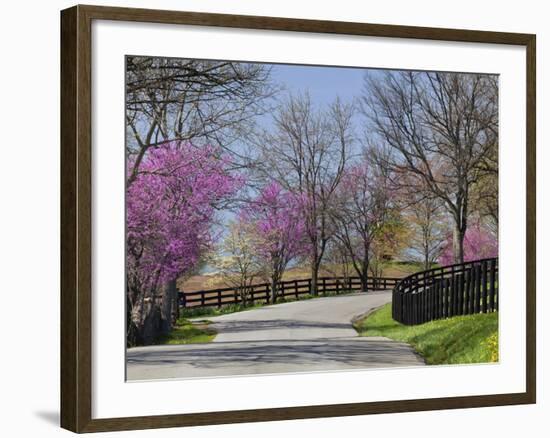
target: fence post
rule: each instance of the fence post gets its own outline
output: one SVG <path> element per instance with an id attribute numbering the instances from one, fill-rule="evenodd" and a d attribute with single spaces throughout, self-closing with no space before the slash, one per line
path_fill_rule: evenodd
<path id="1" fill-rule="evenodd" d="M 495 311 L 495 283 L 496 279 L 495 272 L 496 262 L 493 258 L 493 260 L 491 260 L 490 269 L 490 278 L 489 282 L 490 286 L 489 297 L 489 304 L 490 310 L 491 312 Z"/>
<path id="2" fill-rule="evenodd" d="M 434 281 L 431 288 L 431 300 L 430 307 L 430 321 L 437 319 L 436 314 L 436 297 L 437 297 L 436 293 L 437 281 Z"/>
<path id="3" fill-rule="evenodd" d="M 475 281 L 474 306 L 474 313 L 476 314 L 480 312 L 481 289 L 481 268 L 480 264 L 476 264 L 475 267 Z"/>
<path id="4" fill-rule="evenodd" d="M 179 292 L 181 293 L 180 298 L 181 296 L 181 305 L 183 308 L 187 307 L 187 299 L 185 295 L 185 292 Z"/>
<path id="5" fill-rule="evenodd" d="M 433 308 L 433 318 L 434 320 L 439 318 L 439 283 L 440 283 L 439 279 L 435 279 L 433 289 L 434 287 Z"/>
<path id="6" fill-rule="evenodd" d="M 471 277 L 469 268 L 468 269 L 464 271 L 464 315 L 469 315 L 470 313 L 470 277 Z"/>
<path id="7" fill-rule="evenodd" d="M 454 316 L 460 315 L 460 303 L 459 305 L 460 297 L 460 274 L 456 274 L 454 278 L 455 280 L 455 302 L 454 307 L 455 311 L 454 312 Z"/>
<path id="8" fill-rule="evenodd" d="M 429 287 L 425 290 L 424 295 L 425 295 L 424 300 L 424 310 L 423 315 L 424 313 L 423 320 L 424 323 L 428 321 L 429 319 L 429 305 L 430 291 L 430 287 Z"/>
<path id="9" fill-rule="evenodd" d="M 411 293 L 409 294 L 410 306 L 410 314 L 409 316 L 410 320 L 410 324 L 415 324 L 415 297 L 413 293 Z"/>
<path id="10" fill-rule="evenodd" d="M 487 279 L 487 261 L 483 261 L 481 264 L 482 272 L 482 311 L 483 313 L 487 313 L 487 300 L 488 296 Z"/>
<path id="11" fill-rule="evenodd" d="M 495 274 L 494 289 L 495 289 L 494 293 L 495 297 L 495 311 L 498 311 L 499 307 L 500 296 L 499 291 L 499 286 L 498 281 L 499 283 L 498 276 L 498 261 L 496 261 L 495 264 Z"/>
<path id="12" fill-rule="evenodd" d="M 458 277 L 458 310 L 457 314 L 459 315 L 463 315 L 464 313 L 463 309 L 464 295 L 464 275 L 462 272 Z"/>
<path id="13" fill-rule="evenodd" d="M 428 317 L 428 304 L 427 306 L 428 300 L 428 290 L 430 289 L 424 289 L 424 292 L 422 292 L 422 321 L 423 323 L 427 321 Z"/>
<path id="14" fill-rule="evenodd" d="M 410 293 L 408 295 L 407 293 L 408 299 L 408 320 L 409 324 L 413 324 L 414 322 L 414 317 L 413 319 L 414 314 L 414 310 L 413 295 L 414 294 Z"/>
<path id="15" fill-rule="evenodd" d="M 475 267 L 473 264 L 469 271 L 470 273 L 470 293 L 469 291 L 470 299 L 470 308 L 469 312 L 470 314 L 474 314 L 475 310 L 475 300 L 476 278 L 476 272 Z"/>
<path id="16" fill-rule="evenodd" d="M 426 305 L 426 309 L 424 312 L 424 322 L 426 322 L 431 321 L 432 305 L 432 297 L 433 287 L 430 283 L 430 285 L 426 291 L 426 301 L 425 307 Z"/>
<path id="17" fill-rule="evenodd" d="M 444 301 L 444 306 L 445 310 L 444 314 L 447 319 L 450 315 L 450 280 L 449 278 L 445 278 Z"/>

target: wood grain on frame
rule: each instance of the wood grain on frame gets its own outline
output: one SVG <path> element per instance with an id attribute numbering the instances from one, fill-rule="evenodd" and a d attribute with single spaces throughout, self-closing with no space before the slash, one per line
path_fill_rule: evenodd
<path id="1" fill-rule="evenodd" d="M 88 432 L 250 422 L 417 411 L 534 403 L 536 399 L 536 248 L 535 235 L 536 197 L 535 193 L 536 81 L 536 40 L 534 35 L 524 34 L 342 22 L 218 14 L 88 6 L 76 6 L 61 12 L 61 426 L 75 432 Z M 97 419 L 91 419 L 92 393 L 91 241 L 91 38 L 91 20 L 109 20 L 289 31 L 482 43 L 506 44 L 525 46 L 527 57 L 527 88 L 526 92 L 527 114 L 527 217 L 526 273 L 527 311 L 526 392 L 522 393 L 375 402 L 187 414 Z"/>

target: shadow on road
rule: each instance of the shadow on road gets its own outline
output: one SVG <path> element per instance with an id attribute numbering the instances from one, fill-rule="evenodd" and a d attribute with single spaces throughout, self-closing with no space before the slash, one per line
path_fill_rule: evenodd
<path id="1" fill-rule="evenodd" d="M 366 366 L 380 364 L 387 366 L 411 365 L 411 348 L 406 345 L 384 340 L 370 340 L 366 342 L 359 338 L 350 340 L 282 341 L 250 342 L 244 344 L 239 342 L 219 343 L 213 349 L 211 345 L 197 346 L 189 346 L 190 348 L 157 351 L 142 351 L 137 354 L 129 352 L 127 360 L 130 366 L 140 366 L 185 365 L 202 369 L 211 368 L 220 369 L 237 366 L 241 367 L 256 366 L 259 362 L 263 364 L 314 365 L 320 362 L 332 362 L 338 369 L 338 365 L 357 366 Z"/>
<path id="2" fill-rule="evenodd" d="M 352 327 L 350 323 L 338 323 L 291 320 L 280 319 L 278 320 L 239 320 L 227 321 L 221 320 L 214 323 L 217 330 L 226 333 L 233 333 L 266 330 L 278 330 L 301 329 L 348 329 Z"/>

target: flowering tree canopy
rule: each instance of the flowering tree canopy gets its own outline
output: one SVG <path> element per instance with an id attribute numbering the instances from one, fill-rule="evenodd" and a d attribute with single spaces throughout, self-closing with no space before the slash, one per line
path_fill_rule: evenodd
<path id="1" fill-rule="evenodd" d="M 256 237 L 255 245 L 258 256 L 264 261 L 272 282 L 272 295 L 275 294 L 275 288 L 288 264 L 291 260 L 307 252 L 309 246 L 305 243 L 306 229 L 303 211 L 304 203 L 301 196 L 284 190 L 278 183 L 272 182 L 263 189 L 257 198 L 253 199 L 241 212 L 240 217 L 241 222 L 250 224 Z"/>
<path id="2" fill-rule="evenodd" d="M 210 246 L 212 239 L 211 228 L 215 214 L 215 208 L 243 184 L 240 177 L 229 174 L 227 162 L 218 149 L 210 146 L 198 148 L 189 143 L 171 142 L 151 150 L 142 161 L 139 173 L 136 178 L 127 188 L 127 258 L 129 286 L 137 288 L 142 292 L 152 291 L 160 284 L 173 279 L 195 267 L 205 249 Z"/>
<path id="3" fill-rule="evenodd" d="M 242 303 L 246 305 L 252 286 L 257 279 L 262 276 L 264 267 L 261 259 L 258 255 L 256 249 L 259 243 L 253 225 L 241 221 L 237 222 L 232 222 L 228 224 L 228 233 L 219 247 L 218 252 L 213 255 L 211 263 L 217 270 L 217 275 L 212 279 L 216 284 L 220 278 L 226 285 L 237 289 Z"/>
<path id="4" fill-rule="evenodd" d="M 472 261 L 487 258 L 498 257 L 498 241 L 492 233 L 480 225 L 476 225 L 467 229 L 464 240 L 464 261 Z M 444 266 L 449 265 L 454 263 L 453 248 L 453 241 L 452 236 L 449 236 L 444 249 L 439 259 L 439 263 Z"/>

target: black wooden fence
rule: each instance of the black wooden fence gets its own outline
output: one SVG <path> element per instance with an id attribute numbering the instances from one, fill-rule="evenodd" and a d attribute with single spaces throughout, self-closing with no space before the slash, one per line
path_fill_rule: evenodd
<path id="1" fill-rule="evenodd" d="M 498 311 L 498 258 L 491 258 L 442 267 L 416 273 L 401 280 L 394 288 L 392 302 L 392 319 L 407 325 L 421 324 L 430 321 L 460 315 L 483 313 Z"/>
<path id="2" fill-rule="evenodd" d="M 253 284 L 244 291 L 234 287 L 188 292 L 179 292 L 180 307 L 209 307 L 214 306 L 219 307 L 232 304 L 241 304 L 245 295 L 247 303 L 269 303 L 271 294 L 269 283 Z M 319 277 L 318 282 L 318 291 L 320 295 L 346 293 L 352 291 L 362 291 L 361 281 L 359 277 Z M 279 282 L 278 287 L 277 298 L 283 298 L 298 299 L 302 296 L 311 294 L 311 279 L 300 279 Z M 379 277 L 381 278 L 369 278 L 367 284 L 369 290 L 378 290 L 394 288 L 401 278 Z"/>

